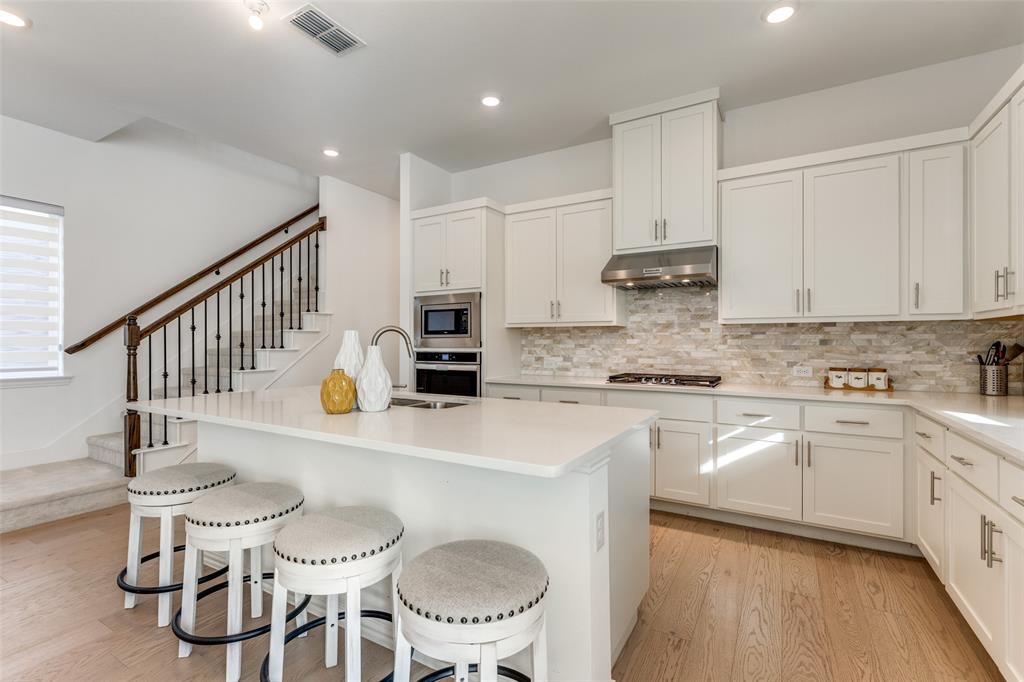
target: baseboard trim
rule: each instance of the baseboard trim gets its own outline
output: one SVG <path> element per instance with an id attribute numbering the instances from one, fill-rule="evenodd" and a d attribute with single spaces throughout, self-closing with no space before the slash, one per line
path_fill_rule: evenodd
<path id="1" fill-rule="evenodd" d="M 699 507 L 658 499 L 651 499 L 650 505 L 652 510 L 699 518 L 793 535 L 801 537 L 917 557 L 923 556 L 916 546 L 905 541 L 881 538 L 843 531 L 812 526 L 781 520 L 754 516 L 726 510 Z"/>

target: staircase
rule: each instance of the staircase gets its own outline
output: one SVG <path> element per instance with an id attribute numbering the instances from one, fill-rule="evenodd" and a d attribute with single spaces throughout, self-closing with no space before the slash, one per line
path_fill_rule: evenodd
<path id="1" fill-rule="evenodd" d="M 199 447 L 196 421 L 141 414 L 131 409 L 133 400 L 188 397 L 205 393 L 260 390 L 271 386 L 331 333 L 331 314 L 320 310 L 319 278 L 320 258 L 319 232 L 326 229 L 325 220 L 315 218 L 316 205 L 269 231 L 76 344 L 68 346 L 66 353 L 81 352 L 111 332 L 124 330 L 128 362 L 128 391 L 124 423 L 130 435 L 130 452 L 125 453 L 125 429 L 87 437 L 88 458 L 5 471 L 0 479 L 0 533 L 126 502 L 126 484 L 132 475 L 195 459 Z M 217 282 L 141 327 L 142 317 L 160 304 L 171 305 L 174 297 L 203 278 Z M 276 236 L 288 236 L 229 275 L 221 276 L 221 269 Z M 301 229 L 294 227 L 304 218 L 313 224 Z"/>

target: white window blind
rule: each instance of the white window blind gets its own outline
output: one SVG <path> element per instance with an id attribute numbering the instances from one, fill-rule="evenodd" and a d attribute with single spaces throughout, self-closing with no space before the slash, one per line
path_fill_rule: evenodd
<path id="1" fill-rule="evenodd" d="M 0 196 L 0 378 L 61 375 L 63 366 L 62 347 L 62 244 L 63 210 L 58 207 Z"/>

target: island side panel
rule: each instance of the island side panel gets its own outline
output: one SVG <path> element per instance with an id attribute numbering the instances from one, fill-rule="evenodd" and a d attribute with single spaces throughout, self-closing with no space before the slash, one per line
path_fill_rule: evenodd
<path id="1" fill-rule="evenodd" d="M 537 554 L 548 570 L 552 584 L 545 600 L 548 622 L 549 662 L 551 680 L 610 680 L 611 672 L 609 546 L 596 550 L 594 524 L 598 514 L 608 510 L 607 462 L 558 478 L 532 477 L 209 423 L 199 422 L 200 460 L 229 464 L 238 470 L 238 481 L 275 481 L 293 485 L 304 491 L 306 513 L 325 507 L 360 504 L 376 505 L 400 515 L 406 527 L 403 552 L 407 561 L 432 546 L 457 539 L 486 538 L 518 544 Z M 364 591 L 365 608 L 388 608 L 389 585 L 384 582 Z M 366 633 L 375 641 L 391 647 L 391 637 L 385 628 Z M 525 652 L 508 660 L 515 668 L 529 672 L 529 657 Z"/>
<path id="2" fill-rule="evenodd" d="M 650 425 L 645 425 L 617 443 L 612 452 L 609 464 L 609 515 L 607 532 L 610 551 L 610 592 L 612 660 L 617 659 L 637 621 L 639 607 L 649 587 L 650 575 L 650 502 L 652 447 Z"/>

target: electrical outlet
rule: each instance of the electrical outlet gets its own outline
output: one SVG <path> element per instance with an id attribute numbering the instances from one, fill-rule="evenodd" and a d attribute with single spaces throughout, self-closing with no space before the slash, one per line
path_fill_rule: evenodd
<path id="1" fill-rule="evenodd" d="M 813 377 L 813 368 L 809 366 L 798 366 L 800 365 L 792 367 L 792 372 L 793 376 L 804 377 Z"/>
<path id="2" fill-rule="evenodd" d="M 605 512 L 603 511 L 598 514 L 596 524 L 596 549 L 601 550 L 605 543 Z"/>

